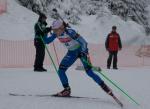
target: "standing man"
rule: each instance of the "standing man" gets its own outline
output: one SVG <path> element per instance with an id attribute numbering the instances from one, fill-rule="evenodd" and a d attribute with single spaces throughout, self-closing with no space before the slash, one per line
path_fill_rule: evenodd
<path id="1" fill-rule="evenodd" d="M 118 69 L 117 64 L 117 58 L 118 50 L 121 50 L 122 49 L 122 45 L 121 41 L 120 36 L 116 31 L 117 27 L 116 26 L 112 26 L 112 30 L 111 33 L 108 34 L 105 44 L 106 49 L 109 53 L 109 56 L 107 60 L 107 67 L 109 70 L 111 65 L 112 59 L 113 57 L 113 69 Z"/>
<path id="2" fill-rule="evenodd" d="M 51 29 L 50 27 L 46 27 L 47 23 L 46 20 L 47 18 L 45 14 L 41 13 L 39 14 L 39 18 L 34 27 L 35 32 L 34 45 L 36 49 L 36 53 L 34 65 L 34 71 L 43 72 L 43 71 L 47 71 L 44 67 L 43 69 L 43 65 L 45 54 L 45 47 L 41 39 L 41 37 L 43 37 L 47 35 L 49 31 L 50 33 Z"/>

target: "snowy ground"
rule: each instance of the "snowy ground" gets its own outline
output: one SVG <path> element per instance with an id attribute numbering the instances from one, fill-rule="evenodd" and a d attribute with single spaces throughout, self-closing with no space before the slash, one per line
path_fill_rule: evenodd
<path id="1" fill-rule="evenodd" d="M 17 97 L 11 96 L 10 97 L 8 93 L 31 94 L 35 95 L 38 94 L 52 94 L 62 90 L 62 88 L 56 73 L 54 73 L 54 70 L 50 70 L 47 72 L 33 72 L 32 69 L 0 69 L 0 109 L 120 109 L 120 107 L 116 104 L 112 98 L 107 95 L 101 90 L 99 86 L 98 86 L 90 79 L 87 76 L 83 71 L 76 71 L 74 67 L 70 68 L 67 73 L 70 83 L 72 90 L 72 95 L 77 96 L 81 96 L 98 98 L 100 99 L 79 99 L 73 98 L 75 99 L 59 98 L 46 97 L 26 96 L 21 97 L 23 96 Z M 137 106 L 133 103 L 126 97 L 122 95 L 119 91 L 109 84 L 112 88 L 113 88 L 114 92 L 124 104 L 125 105 L 124 109 L 149 109 L 150 107 L 149 100 L 150 102 L 150 88 L 148 84 L 150 83 L 150 78 L 149 80 L 150 74 L 150 68 L 149 68 L 143 67 L 145 68 L 121 68 L 118 70 L 110 70 L 104 69 L 107 75 L 124 89 L 134 98 L 141 104 L 141 106 Z"/>
<path id="2" fill-rule="evenodd" d="M 52 68 L 47 72 L 39 73 L 41 72 L 33 72 L 32 69 L 4 69 L 0 68 L 0 109 L 120 109 L 120 107 L 115 103 L 113 99 L 106 94 L 90 79 L 87 76 L 83 71 L 77 71 L 72 68 L 67 72 L 72 90 L 72 95 L 79 96 L 99 98 L 100 99 L 71 99 L 61 98 L 43 97 L 27 96 L 21 97 L 23 96 L 17 97 L 9 96 L 9 93 L 30 94 L 36 95 L 37 94 L 53 94 L 63 89 L 59 81 L 57 74 Z M 110 70 L 104 69 L 107 73 L 107 75 L 126 91 L 142 105 L 137 106 L 121 93 L 109 84 L 113 88 L 114 92 L 125 105 L 124 109 L 150 109 L 150 103 L 149 105 L 150 97 L 150 88 L 148 84 L 150 83 L 150 67 L 142 67 L 138 68 L 121 68 L 118 70 Z M 80 25 L 74 27 L 88 42 L 95 43 L 104 43 L 106 36 L 111 29 L 111 25 L 117 25 L 119 32 L 123 41 L 123 43 L 127 42 L 130 44 L 136 41 L 132 39 L 139 39 L 139 42 L 143 41 L 143 39 L 145 35 L 141 26 L 131 21 L 126 22 L 122 21 L 119 17 L 111 15 L 112 16 L 98 18 L 95 16 L 88 17 L 83 15 L 82 21 Z M 21 6 L 14 0 L 8 0 L 8 8 L 7 12 L 0 16 L 0 25 L 4 25 L 0 27 L 0 39 L 17 40 L 29 40 L 33 39 L 34 35 L 33 28 L 38 16 L 33 13 L 27 9 Z"/>

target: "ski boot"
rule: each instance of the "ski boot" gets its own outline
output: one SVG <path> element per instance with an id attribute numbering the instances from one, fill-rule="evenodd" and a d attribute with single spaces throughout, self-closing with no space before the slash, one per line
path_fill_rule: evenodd
<path id="1" fill-rule="evenodd" d="M 101 85 L 100 85 L 103 90 L 108 94 L 112 96 L 113 96 L 112 90 L 111 90 L 103 81 Z"/>
<path id="2" fill-rule="evenodd" d="M 66 87 L 65 89 L 58 93 L 53 96 L 65 97 L 69 97 L 71 93 L 71 88 L 70 87 Z"/>
<path id="3" fill-rule="evenodd" d="M 110 88 L 103 82 L 101 85 L 101 87 L 108 95 L 112 96 L 113 99 L 122 107 L 123 107 L 123 105 L 121 101 L 115 96 Z"/>

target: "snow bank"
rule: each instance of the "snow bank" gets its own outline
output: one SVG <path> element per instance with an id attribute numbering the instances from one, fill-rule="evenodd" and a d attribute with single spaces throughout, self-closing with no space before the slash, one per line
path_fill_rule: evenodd
<path id="1" fill-rule="evenodd" d="M 36 21 L 38 17 L 36 14 L 27 9 L 20 5 L 14 0 L 7 0 L 7 12 L 1 15 L 0 16 L 0 39 L 17 40 L 26 40 L 33 39 L 34 35 L 33 32 L 34 34 L 34 24 Z"/>
<path id="2" fill-rule="evenodd" d="M 107 15 L 100 17 L 99 18 L 95 16 L 81 16 L 81 21 L 79 25 L 73 26 L 72 27 L 76 29 L 88 42 L 95 43 L 104 43 L 107 35 L 111 30 L 112 25 L 116 25 L 118 28 L 118 32 L 120 33 L 121 39 L 122 39 L 124 43 L 126 43 L 132 39 L 139 39 L 141 42 L 141 37 L 145 36 L 143 27 L 139 25 L 132 21 L 126 21 L 128 22 L 123 21 L 120 17 L 114 16 L 116 15 L 107 14 Z M 14 0 L 8 0 L 8 8 L 7 13 L 4 14 L 0 16 L 0 25 L 0 39 L 17 40 L 29 40 L 34 38 L 34 25 L 37 20 L 38 16 L 34 13 L 20 5 Z M 49 22 L 51 25 L 52 20 L 50 18 Z"/>

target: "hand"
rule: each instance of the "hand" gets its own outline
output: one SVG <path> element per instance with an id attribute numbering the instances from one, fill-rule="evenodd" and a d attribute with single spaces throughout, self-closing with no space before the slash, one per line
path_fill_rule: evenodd
<path id="1" fill-rule="evenodd" d="M 63 24 L 65 28 L 70 26 L 69 25 L 69 24 L 63 21 Z"/>
<path id="2" fill-rule="evenodd" d="M 86 48 L 86 49 L 80 52 L 80 56 L 82 57 L 88 55 L 88 48 Z"/>
<path id="3" fill-rule="evenodd" d="M 50 25 L 49 30 L 51 33 L 52 28 Z"/>
<path id="4" fill-rule="evenodd" d="M 46 21 L 42 23 L 45 24 L 43 25 L 47 26 L 47 22 Z"/>
<path id="5" fill-rule="evenodd" d="M 45 31 L 46 33 L 51 32 L 52 27 L 51 29 L 51 27 L 47 27 Z"/>

